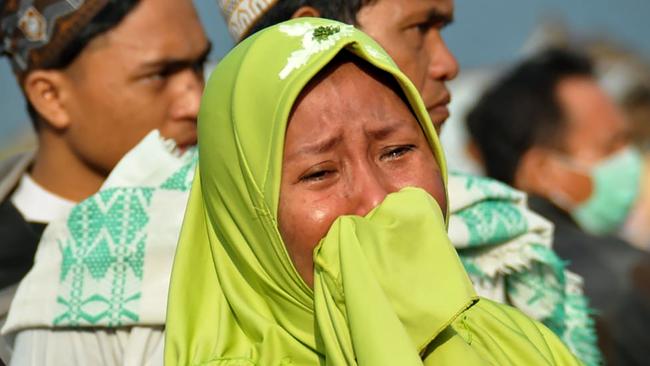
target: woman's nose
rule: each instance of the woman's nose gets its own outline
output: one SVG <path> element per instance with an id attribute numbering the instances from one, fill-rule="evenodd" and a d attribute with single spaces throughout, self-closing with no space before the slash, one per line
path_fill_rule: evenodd
<path id="1" fill-rule="evenodd" d="M 392 190 L 390 184 L 377 172 L 373 172 L 372 169 L 364 169 L 366 173 L 360 173 L 355 175 L 355 179 L 350 183 L 354 186 L 351 192 L 356 196 L 352 201 L 355 203 L 354 214 L 360 216 L 364 216 L 381 203 Z"/>

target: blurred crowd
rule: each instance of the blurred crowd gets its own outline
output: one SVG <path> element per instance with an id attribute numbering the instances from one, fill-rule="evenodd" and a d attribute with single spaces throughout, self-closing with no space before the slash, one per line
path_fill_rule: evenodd
<path id="1" fill-rule="evenodd" d="M 257 0 L 217 0 L 236 46 L 213 70 L 206 65 L 211 46 L 191 0 L 0 0 L 0 53 L 10 62 L 35 131 L 38 147 L 0 163 L 0 365 L 247 365 L 352 364 L 647 365 L 650 355 L 650 61 L 609 41 L 575 40 L 554 23 L 550 38 L 536 39 L 519 59 L 496 68 L 461 70 L 440 33 L 454 18 L 454 0 Z M 394 126 L 369 131 L 385 119 L 411 127 L 408 133 Z"/>

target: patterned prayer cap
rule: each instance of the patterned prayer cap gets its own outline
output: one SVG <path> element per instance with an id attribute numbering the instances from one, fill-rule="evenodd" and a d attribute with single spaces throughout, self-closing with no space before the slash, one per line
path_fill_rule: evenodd
<path id="1" fill-rule="evenodd" d="M 230 32 L 236 41 L 240 41 L 241 39 L 260 17 L 274 5 L 278 0 L 218 0 L 218 3 L 221 9 Z"/>
<path id="2" fill-rule="evenodd" d="M 109 0 L 0 0 L 0 54 L 7 55 L 11 60 L 15 72 L 21 77 L 29 70 L 48 67 L 60 57 L 61 53 L 84 27 L 106 6 Z"/>

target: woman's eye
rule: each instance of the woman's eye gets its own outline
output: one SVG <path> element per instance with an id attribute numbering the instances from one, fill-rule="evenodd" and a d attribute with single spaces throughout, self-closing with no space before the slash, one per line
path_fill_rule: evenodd
<path id="1" fill-rule="evenodd" d="M 321 181 L 325 179 L 329 176 L 333 174 L 335 172 L 332 170 L 319 170 L 317 171 L 308 173 L 299 178 L 301 182 L 316 182 Z"/>
<path id="2" fill-rule="evenodd" d="M 415 149 L 415 145 L 403 145 L 405 146 L 400 146 L 391 148 L 387 151 L 381 155 L 381 160 L 393 160 L 397 159 L 414 150 Z"/>

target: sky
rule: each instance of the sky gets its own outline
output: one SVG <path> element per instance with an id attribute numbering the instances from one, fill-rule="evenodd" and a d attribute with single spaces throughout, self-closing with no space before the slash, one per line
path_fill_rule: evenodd
<path id="1" fill-rule="evenodd" d="M 458 58 L 462 71 L 480 67 L 507 64 L 521 55 L 521 51 L 533 31 L 546 19 L 559 19 L 565 21 L 572 33 L 580 37 L 594 37 L 603 36 L 636 51 L 650 60 L 650 0 L 491 0 L 456 0 L 455 22 L 443 34 L 451 50 Z M 24 101 L 16 85 L 7 60 L 0 60 L 0 151 L 9 149 L 13 146 L 27 144 L 30 136 L 30 124 L 25 112 Z M 233 45 L 216 4 L 218 0 L 194 0 L 196 6 L 207 32 L 213 43 L 212 60 L 217 60 L 224 56 Z"/>

